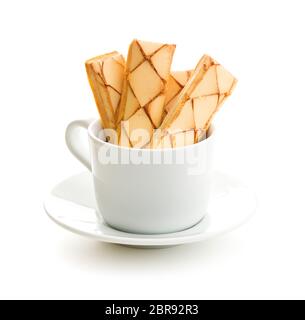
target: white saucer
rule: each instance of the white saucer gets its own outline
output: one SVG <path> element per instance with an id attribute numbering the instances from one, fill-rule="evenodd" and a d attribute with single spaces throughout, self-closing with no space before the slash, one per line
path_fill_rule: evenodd
<path id="1" fill-rule="evenodd" d="M 113 229 L 102 221 L 98 221 L 95 211 L 95 203 L 92 178 L 90 172 L 86 172 L 67 179 L 56 186 L 44 202 L 44 208 L 50 218 L 56 223 L 62 227 L 77 234 L 100 241 L 105 242 L 138 247 L 154 248 L 165 247 L 190 243 L 207 240 L 234 230 L 248 221 L 255 211 L 257 203 L 255 195 L 252 191 L 239 181 L 224 174 L 220 173 L 214 173 L 212 179 L 213 183 L 211 200 L 208 212 L 208 216 L 195 226 L 187 230 L 175 233 L 158 235 L 146 235 L 126 233 Z"/>

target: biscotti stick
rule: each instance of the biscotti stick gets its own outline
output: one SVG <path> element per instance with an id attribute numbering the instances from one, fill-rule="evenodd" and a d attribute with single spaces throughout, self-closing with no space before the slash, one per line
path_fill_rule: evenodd
<path id="1" fill-rule="evenodd" d="M 180 93 L 186 84 L 189 79 L 191 75 L 192 71 L 175 71 L 177 72 L 172 72 L 169 78 L 168 83 L 166 88 L 165 103 L 165 111 L 167 112 L 172 108 L 170 107 L 174 106 Z"/>
<path id="2" fill-rule="evenodd" d="M 162 139 L 158 139 L 158 136 L 155 135 L 152 139 L 156 141 L 152 146 L 155 148 L 160 148 L 165 137 L 169 137 L 171 141 L 173 148 L 180 147 L 188 145 L 195 143 L 195 136 L 196 138 L 195 129 L 195 122 L 193 108 L 192 100 L 188 99 L 185 104 L 177 118 L 175 119 L 171 125 L 166 131 L 166 133 L 162 132 L 162 130 L 159 130 L 160 138 Z"/>
<path id="3" fill-rule="evenodd" d="M 171 137 L 173 148 L 182 147 L 194 144 L 195 142 L 195 131 L 194 129 L 186 131 L 176 133 L 172 135 L 171 136 Z"/>
<path id="4" fill-rule="evenodd" d="M 125 62 L 123 56 L 116 52 L 111 53 L 92 58 L 85 63 L 87 73 L 90 85 L 93 92 L 96 103 L 102 122 L 103 127 L 109 129 L 116 129 L 115 120 L 115 114 L 120 102 L 124 77 Z"/>
<path id="5" fill-rule="evenodd" d="M 179 95 L 175 106 L 171 108 L 160 127 L 164 134 L 171 133 L 171 134 L 190 130 L 192 125 L 197 132 L 207 131 L 214 115 L 226 98 L 232 93 L 237 81 L 233 76 L 214 60 L 210 57 L 205 55 L 200 60 L 193 74 Z M 193 108 L 189 108 L 191 104 Z M 197 138 L 199 135 L 195 134 Z"/>
<path id="6" fill-rule="evenodd" d="M 150 140 L 154 128 L 158 128 L 161 123 L 164 109 L 165 99 L 165 91 L 169 77 L 171 64 L 175 49 L 175 45 L 171 45 L 134 40 L 130 45 L 128 55 L 126 67 L 126 71 L 122 97 L 117 114 L 117 124 L 119 127 L 121 122 L 124 122 L 124 127 L 129 138 L 131 145 L 139 147 L 144 146 L 147 142 L 147 136 L 143 137 L 142 142 L 139 141 L 139 129 L 147 132 Z M 135 129 L 138 132 L 134 133 Z"/>
<path id="7" fill-rule="evenodd" d="M 181 147 L 194 144 L 196 140 L 196 133 L 194 129 L 191 129 L 191 130 L 169 134 L 162 136 L 158 139 L 152 139 L 151 143 L 147 145 L 147 148 L 154 149 L 174 148 Z"/>

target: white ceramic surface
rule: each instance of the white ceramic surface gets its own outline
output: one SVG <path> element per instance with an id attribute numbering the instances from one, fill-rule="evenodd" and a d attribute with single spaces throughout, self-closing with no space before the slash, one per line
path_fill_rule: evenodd
<path id="1" fill-rule="evenodd" d="M 140 247 L 153 248 L 158 248 L 184 244 L 207 240 L 234 230 L 248 221 L 255 211 L 257 203 L 254 193 L 238 180 L 221 173 L 212 173 L 212 179 L 211 196 L 207 216 L 195 226 L 184 231 L 166 234 L 154 235 L 148 235 L 128 233 L 119 231 L 112 228 L 103 221 L 97 218 L 94 192 L 94 188 L 91 175 L 88 171 L 87 172 L 74 176 L 62 182 L 55 187 L 45 201 L 44 206 L 48 215 L 55 223 L 68 230 L 80 235 L 104 242 Z"/>
<path id="2" fill-rule="evenodd" d="M 71 152 L 92 172 L 98 212 L 100 218 L 116 229 L 127 232 L 149 234 L 157 234 L 175 232 L 187 229 L 195 225 L 205 217 L 209 201 L 210 189 L 210 171 L 213 137 L 213 129 L 211 129 L 206 139 L 199 143 L 182 148 L 158 150 L 126 148 L 107 143 L 100 139 L 102 131 L 99 121 L 91 121 L 82 120 L 73 122 L 67 127 L 66 137 L 67 145 Z M 90 148 L 90 154 L 80 143 L 80 129 L 84 129 L 88 132 Z M 121 162 L 115 163 L 106 161 L 110 154 L 130 163 L 126 164 Z M 162 163 L 156 164 L 156 159 L 160 159 Z M 143 159 L 149 160 L 143 164 Z"/>

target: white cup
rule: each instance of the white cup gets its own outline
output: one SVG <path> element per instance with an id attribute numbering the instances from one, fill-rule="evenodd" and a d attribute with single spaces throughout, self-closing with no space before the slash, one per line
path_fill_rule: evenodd
<path id="1" fill-rule="evenodd" d="M 210 188 L 210 173 L 213 139 L 213 128 L 210 129 L 206 139 L 196 144 L 184 147 L 172 149 L 136 149 L 117 146 L 104 141 L 103 132 L 99 121 L 79 120 L 73 122 L 67 127 L 66 140 L 69 150 L 92 172 L 94 183 L 97 208 L 97 215 L 112 227 L 121 231 L 144 234 L 159 234 L 175 232 L 187 229 L 195 225 L 205 217 L 209 200 Z M 89 140 L 89 151 L 81 142 L 80 129 L 84 129 L 88 132 Z"/>

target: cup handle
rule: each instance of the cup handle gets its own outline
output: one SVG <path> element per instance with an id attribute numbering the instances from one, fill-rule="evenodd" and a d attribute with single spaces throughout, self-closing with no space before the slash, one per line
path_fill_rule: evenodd
<path id="1" fill-rule="evenodd" d="M 84 165 L 88 168 L 89 171 L 92 171 L 91 162 L 90 157 L 89 144 L 85 145 L 81 143 L 80 134 L 82 134 L 80 131 L 85 129 L 86 133 L 87 132 L 89 125 L 92 123 L 93 119 L 88 119 L 86 120 L 78 120 L 71 122 L 68 126 L 66 130 L 65 138 L 66 140 L 66 144 L 71 153 Z"/>

